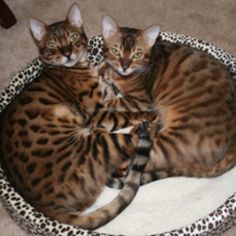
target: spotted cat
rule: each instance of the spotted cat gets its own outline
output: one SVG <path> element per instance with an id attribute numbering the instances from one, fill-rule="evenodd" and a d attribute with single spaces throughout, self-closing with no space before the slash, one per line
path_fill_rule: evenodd
<path id="1" fill-rule="evenodd" d="M 157 25 L 151 26 L 144 30 L 133 29 L 120 27 L 112 17 L 105 16 L 103 22 L 104 54 L 105 60 L 110 72 L 106 77 L 109 83 L 116 87 L 123 96 L 118 106 L 123 106 L 129 110 L 128 104 L 136 104 L 136 108 L 143 105 L 143 99 L 148 103 L 149 98 L 153 111 L 159 119 L 157 126 L 151 129 L 153 144 L 150 160 L 145 168 L 146 174 L 143 178 L 143 182 L 170 176 L 180 176 L 211 177 L 220 175 L 236 165 L 236 130 L 235 126 L 236 118 L 236 96 L 234 83 L 226 68 L 217 61 L 205 53 L 184 45 L 157 40 L 161 28 Z M 133 103 L 128 100 L 132 95 Z M 126 170 L 125 165 L 121 168 Z"/>
<path id="2" fill-rule="evenodd" d="M 34 40 L 39 49 L 40 57 L 46 65 L 40 77 L 26 87 L 5 110 L 2 115 L 1 140 L 2 161 L 9 178 L 17 190 L 36 208 L 51 218 L 61 222 L 76 225 L 86 229 L 93 229 L 99 227 L 108 222 L 120 213 L 133 199 L 138 189 L 142 171 L 148 159 L 151 144 L 149 132 L 143 123 L 137 130 L 137 134 L 120 134 L 110 133 L 100 127 L 87 126 L 91 116 L 103 105 L 96 70 L 92 68 L 86 59 L 86 52 L 87 38 L 82 27 L 82 20 L 78 6 L 73 4 L 67 15 L 66 20 L 48 26 L 40 20 L 30 19 L 30 29 Z M 134 156 L 124 187 L 116 198 L 102 208 L 94 212 L 86 214 L 81 214 L 86 208 L 93 204 L 111 175 L 112 169 L 124 160 Z"/>
<path id="3" fill-rule="evenodd" d="M 111 17 L 105 16 L 103 20 L 104 55 L 106 66 L 103 72 L 102 82 L 104 80 L 104 90 L 103 94 L 106 101 L 106 106 L 110 109 L 112 108 L 117 111 L 121 111 L 142 112 L 151 111 L 151 95 L 145 92 L 146 81 L 146 77 L 151 65 L 151 62 L 149 58 L 150 50 L 154 43 L 158 35 L 153 33 L 152 26 L 143 31 L 124 27 L 119 27 Z M 150 43 L 148 40 L 151 38 Z"/>

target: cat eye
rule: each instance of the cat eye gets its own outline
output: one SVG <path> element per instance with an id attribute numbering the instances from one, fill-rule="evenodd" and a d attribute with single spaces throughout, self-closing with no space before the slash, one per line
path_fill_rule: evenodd
<path id="1" fill-rule="evenodd" d="M 47 47 L 51 49 L 56 49 L 57 47 L 57 43 L 53 41 L 49 41 L 48 43 L 47 41 Z"/>
<path id="2" fill-rule="evenodd" d="M 70 34 L 70 40 L 71 42 L 75 42 L 79 37 L 79 34 L 76 32 L 74 32 Z"/>
<path id="3" fill-rule="evenodd" d="M 144 55 L 143 54 L 142 52 L 138 52 L 134 54 L 133 57 L 135 59 L 142 59 L 140 58 Z"/>
<path id="4" fill-rule="evenodd" d="M 119 50 L 117 48 L 113 47 L 112 49 L 111 47 L 111 53 L 116 56 L 119 56 L 120 54 Z"/>

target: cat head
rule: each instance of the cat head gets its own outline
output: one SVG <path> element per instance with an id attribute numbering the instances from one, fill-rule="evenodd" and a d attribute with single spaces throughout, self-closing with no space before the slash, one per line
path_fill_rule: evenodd
<path id="1" fill-rule="evenodd" d="M 109 16 L 105 16 L 103 19 L 103 23 L 102 27 L 104 42 L 104 57 L 106 62 L 118 73 L 123 76 L 128 76 L 135 72 L 140 72 L 144 70 L 149 65 L 150 61 L 149 57 L 151 52 L 151 49 L 155 42 L 160 32 L 160 27 L 156 25 L 152 25 L 144 30 L 140 30 L 122 27 L 119 26 L 114 19 Z"/>
<path id="2" fill-rule="evenodd" d="M 59 66 L 63 66 L 70 67 L 74 65 L 81 60 L 84 56 L 86 52 L 87 42 L 87 37 L 84 32 L 82 24 L 83 24 L 80 11 L 77 5 L 75 3 L 70 9 L 67 14 L 65 21 L 60 22 L 48 25 L 41 21 L 36 19 L 29 19 L 29 25 L 31 34 L 39 50 L 40 56 L 45 63 Z"/>

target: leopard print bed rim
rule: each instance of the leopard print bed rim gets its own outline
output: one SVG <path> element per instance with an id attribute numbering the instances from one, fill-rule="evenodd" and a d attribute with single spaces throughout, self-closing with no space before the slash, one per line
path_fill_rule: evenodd
<path id="1" fill-rule="evenodd" d="M 108 235 L 95 232 L 91 232 L 63 224 L 60 224 L 55 221 L 51 221 L 42 214 L 36 211 L 28 204 L 24 200 L 19 194 L 15 192 L 5 176 L 3 171 L 0 166 L 0 197 L 4 205 L 11 215 L 22 229 L 26 231 L 29 235 L 40 236 L 62 236 L 71 235 L 108 236 Z M 201 236 L 218 235 L 230 228 L 236 224 L 236 192 L 233 196 L 229 197 L 223 205 L 207 216 L 185 227 L 161 234 L 151 234 L 154 236 L 191 236 L 196 235 Z M 185 35 L 166 32 L 161 32 L 161 39 L 171 42 L 182 43 L 206 52 L 219 60 L 222 64 L 226 65 L 236 82 L 236 58 L 209 43 Z M 3 91 L 0 97 L 0 113 L 13 100 L 15 96 L 21 92 L 25 84 L 32 82 L 42 72 L 42 64 L 39 59 L 35 59 L 32 63 L 28 64 L 26 68 L 20 71 Z M 89 61 L 95 65 L 100 64 L 103 60 L 102 52 L 103 48 L 103 41 L 100 36 L 96 36 L 89 40 L 88 51 L 89 52 L 88 57 Z"/>

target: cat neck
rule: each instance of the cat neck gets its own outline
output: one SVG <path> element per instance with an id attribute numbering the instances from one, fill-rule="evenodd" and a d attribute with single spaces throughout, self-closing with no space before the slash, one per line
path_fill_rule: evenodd
<path id="1" fill-rule="evenodd" d="M 106 69 L 104 72 L 103 78 L 107 83 L 115 85 L 119 90 L 127 94 L 129 94 L 136 89 L 140 89 L 145 88 L 146 84 L 146 77 L 148 73 L 148 69 L 143 71 L 141 72 L 143 73 L 137 72 L 135 72 L 127 76 L 124 76 L 120 74 L 116 71 L 109 65 L 106 65 Z"/>

